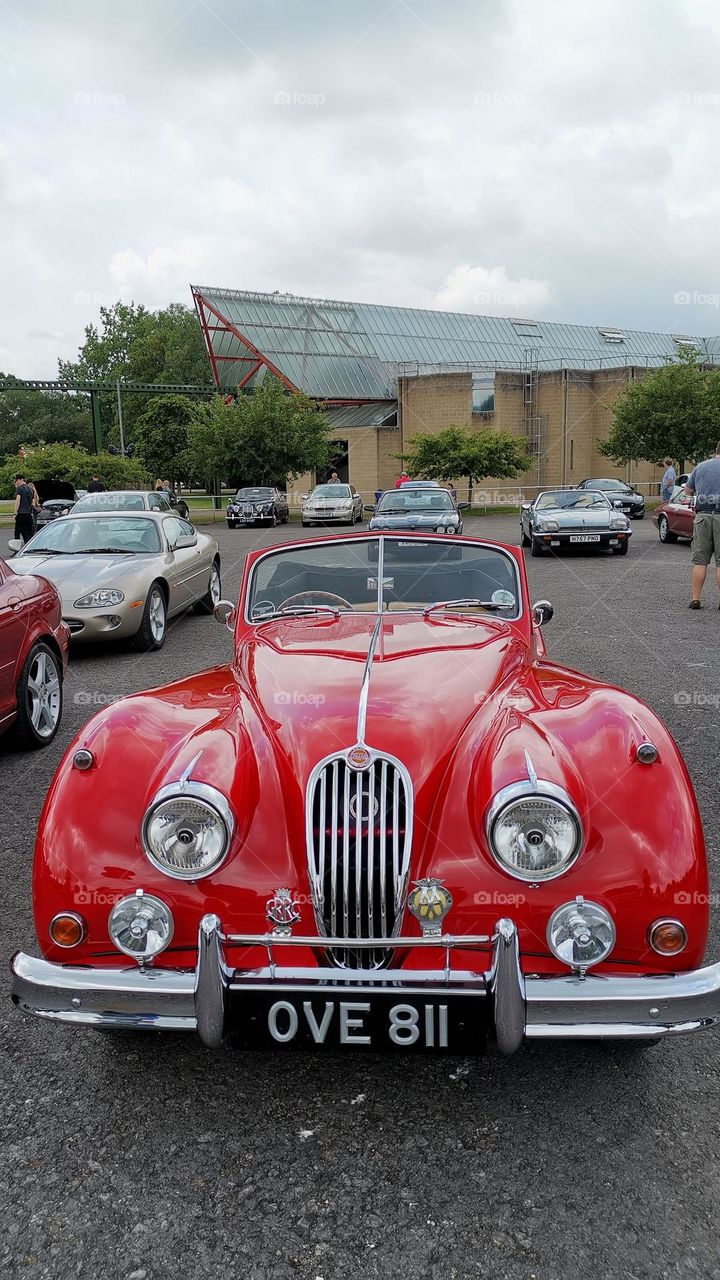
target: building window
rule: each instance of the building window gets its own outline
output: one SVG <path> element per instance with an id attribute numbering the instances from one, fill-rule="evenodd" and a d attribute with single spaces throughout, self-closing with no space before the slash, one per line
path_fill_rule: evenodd
<path id="1" fill-rule="evenodd" d="M 615 328 L 602 328 L 598 330 L 599 335 L 605 342 L 614 343 L 621 343 L 625 341 L 625 335 L 623 331 Z"/>
<path id="2" fill-rule="evenodd" d="M 494 411 L 494 373 L 485 375 L 473 375 L 472 386 L 472 413 L 490 413 Z"/>

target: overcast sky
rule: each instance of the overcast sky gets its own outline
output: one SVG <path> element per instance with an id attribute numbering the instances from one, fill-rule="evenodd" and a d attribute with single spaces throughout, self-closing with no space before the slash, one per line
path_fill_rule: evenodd
<path id="1" fill-rule="evenodd" d="M 548 0 L 284 0 L 3 0 L 0 4 L 0 368 L 26 377 L 55 377 L 57 356 L 73 355 L 101 304 L 122 297 L 154 307 L 190 299 L 189 282 L 348 299 L 703 334 L 720 334 L 720 277 L 717 270 L 720 193 L 720 7 L 715 0 L 595 0 L 589 5 Z"/>

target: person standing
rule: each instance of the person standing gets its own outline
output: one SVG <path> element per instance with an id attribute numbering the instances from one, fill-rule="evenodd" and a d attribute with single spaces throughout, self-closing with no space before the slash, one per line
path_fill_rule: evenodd
<path id="1" fill-rule="evenodd" d="M 97 475 L 93 475 L 88 486 L 88 492 L 92 493 L 105 492 L 105 486 Z"/>
<path id="2" fill-rule="evenodd" d="M 685 485 L 685 492 L 696 499 L 691 558 L 691 599 L 689 607 L 696 610 L 701 608 L 701 596 L 707 573 L 707 568 L 714 554 L 718 590 L 720 591 L 720 443 L 717 444 L 715 456 L 698 464 L 690 474 Z"/>
<path id="3" fill-rule="evenodd" d="M 14 531 L 14 537 L 26 543 L 32 538 L 34 531 L 32 496 L 31 490 L 22 474 L 17 474 L 15 478 L 15 485 L 16 495 L 14 511 L 15 524 Z"/>
<path id="4" fill-rule="evenodd" d="M 395 483 L 395 489 L 399 488 L 410 479 L 407 472 L 403 470 L 400 475 L 397 479 Z"/>
<path id="5" fill-rule="evenodd" d="M 37 490 L 33 482 L 26 479 L 26 483 L 31 493 L 31 499 L 33 523 L 33 532 L 37 531 L 37 520 L 41 505 Z"/>
<path id="6" fill-rule="evenodd" d="M 660 497 L 663 502 L 670 502 L 676 481 L 676 473 L 671 458 L 667 457 L 662 461 L 665 469 L 661 482 L 660 491 Z"/>

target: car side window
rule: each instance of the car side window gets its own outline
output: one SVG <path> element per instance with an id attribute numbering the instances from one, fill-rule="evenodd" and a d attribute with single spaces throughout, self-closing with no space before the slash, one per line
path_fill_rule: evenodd
<path id="1" fill-rule="evenodd" d="M 178 539 L 185 534 L 194 532 L 185 522 L 175 517 L 171 517 L 163 520 L 163 527 L 169 548 L 173 549 L 176 544 Z"/>

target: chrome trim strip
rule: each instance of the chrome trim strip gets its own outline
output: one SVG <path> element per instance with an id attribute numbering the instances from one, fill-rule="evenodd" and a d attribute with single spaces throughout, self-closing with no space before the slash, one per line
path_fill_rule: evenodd
<path id="1" fill-rule="evenodd" d="M 490 935 L 427 935 L 388 937 L 372 937 L 349 940 L 346 936 L 335 937 L 324 935 L 293 935 L 280 938 L 272 933 L 259 934 L 233 934 L 221 935 L 221 939 L 226 945 L 248 947 L 300 946 L 314 948 L 347 948 L 349 941 L 354 949 L 406 949 L 430 947 L 437 949 L 464 949 L 487 948 L 492 940 Z M 367 975 L 368 970 L 362 970 L 363 974 Z"/>
<path id="2" fill-rule="evenodd" d="M 356 734 L 356 745 L 365 745 L 365 738 L 367 711 L 371 673 L 376 648 L 381 631 L 383 619 L 381 611 L 379 611 L 373 628 L 361 683 L 358 710 Z M 378 580 L 381 584 L 382 578 L 380 573 Z"/>

